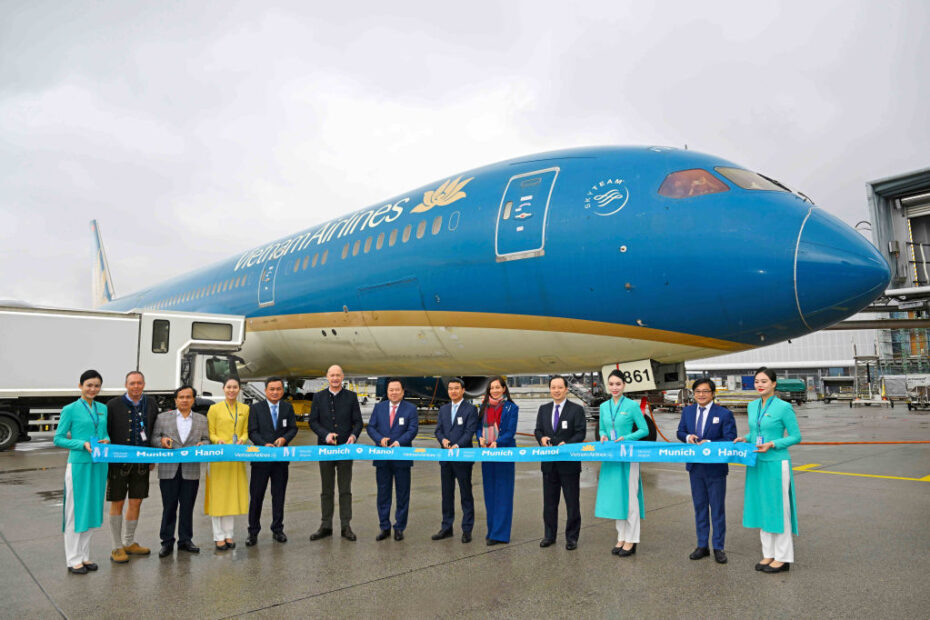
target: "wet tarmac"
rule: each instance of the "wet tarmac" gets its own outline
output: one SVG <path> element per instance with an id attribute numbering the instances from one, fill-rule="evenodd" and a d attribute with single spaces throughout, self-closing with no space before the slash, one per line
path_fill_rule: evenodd
<path id="1" fill-rule="evenodd" d="M 541 550 L 542 506 L 540 472 L 537 464 L 518 464 L 512 543 L 486 547 L 480 466 L 475 468 L 476 526 L 471 544 L 461 544 L 457 524 L 454 538 L 431 542 L 440 522 L 439 466 L 420 463 L 413 468 L 410 517 L 405 540 L 377 542 L 374 469 L 368 461 L 354 464 L 353 527 L 359 538 L 354 544 L 338 537 L 312 542 L 307 537 L 319 526 L 319 472 L 315 463 L 291 464 L 285 516 L 286 544 L 275 543 L 265 528 L 256 547 L 245 548 L 246 516 L 236 517 L 237 549 L 221 553 L 212 550 L 210 519 L 202 514 L 203 484 L 195 510 L 194 541 L 203 549 L 198 556 L 178 552 L 162 560 L 157 557 L 161 502 L 154 474 L 149 499 L 144 501 L 136 539 L 154 553 L 120 566 L 109 562 L 110 538 L 107 527 L 95 531 L 91 556 L 101 570 L 82 577 L 66 573 L 61 530 L 62 491 L 66 452 L 53 446 L 48 432 L 0 456 L 0 616 L 22 618 L 303 618 L 576 617 L 694 618 L 727 615 L 749 617 L 925 617 L 930 606 L 930 445 L 795 446 L 792 451 L 799 506 L 800 535 L 795 540 L 796 561 L 789 572 L 770 575 L 752 570 L 761 555 L 758 531 L 741 527 L 744 468 L 732 466 L 728 492 L 727 565 L 689 560 L 695 537 L 688 477 L 682 464 L 643 464 L 646 513 L 637 554 L 625 559 L 609 554 L 616 538 L 614 522 L 593 517 L 598 465 L 585 466 L 582 493 L 582 532 L 577 551 L 566 551 L 561 535 L 557 545 Z M 796 409 L 805 441 L 865 441 L 930 440 L 930 412 L 909 412 L 904 407 L 850 409 L 847 405 L 811 403 Z M 538 401 L 521 401 L 521 432 L 532 432 Z M 679 416 L 656 414 L 659 429 L 672 440 Z M 432 427 L 423 427 L 416 445 L 433 446 Z M 301 430 L 297 443 L 315 443 L 310 431 Z M 747 431 L 746 416 L 736 417 L 741 434 Z M 270 523 L 270 501 L 265 501 L 264 525 Z"/>

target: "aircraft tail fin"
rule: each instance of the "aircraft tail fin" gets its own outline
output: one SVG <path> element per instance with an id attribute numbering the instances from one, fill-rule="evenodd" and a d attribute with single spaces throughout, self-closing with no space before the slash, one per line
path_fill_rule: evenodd
<path id="1" fill-rule="evenodd" d="M 92 220 L 90 224 L 94 242 L 94 258 L 92 278 L 92 286 L 93 304 L 95 308 L 99 307 L 113 300 L 115 296 L 114 289 L 99 226 L 96 220 Z"/>

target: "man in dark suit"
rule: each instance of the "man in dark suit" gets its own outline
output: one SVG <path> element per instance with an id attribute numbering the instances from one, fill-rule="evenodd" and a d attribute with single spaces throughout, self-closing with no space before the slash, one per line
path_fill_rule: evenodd
<path id="1" fill-rule="evenodd" d="M 402 446 L 410 447 L 418 431 L 418 412 L 413 404 L 403 400 L 404 392 L 402 381 L 396 377 L 387 380 L 387 400 L 376 404 L 371 415 L 367 428 L 368 433 L 376 445 L 386 448 L 392 448 Z M 394 535 L 395 540 L 403 540 L 408 516 L 412 460 L 373 460 L 373 464 L 376 468 L 377 494 L 377 506 L 380 524 L 380 532 L 376 538 L 377 542 L 386 539 L 391 533 L 390 511 L 392 500 L 392 483 L 396 488 L 397 502 L 395 512 Z"/>
<path id="2" fill-rule="evenodd" d="M 463 531 L 461 540 L 464 544 L 470 542 L 474 521 L 474 502 L 472 490 L 472 462 L 450 462 L 440 461 L 442 498 L 442 519 L 441 530 L 432 536 L 432 540 L 440 540 L 452 536 L 452 528 L 454 520 L 454 506 L 455 484 L 458 480 L 461 506 L 463 513 L 461 525 Z M 447 389 L 451 402 L 444 405 L 439 410 L 435 435 L 443 449 L 471 448 L 478 423 L 478 411 L 474 405 L 464 401 L 464 384 L 461 379 L 455 378 L 448 381 Z"/>
<path id="3" fill-rule="evenodd" d="M 710 529 L 709 509 L 713 522 L 713 548 L 715 560 L 719 563 L 727 563 L 724 547 L 726 526 L 725 507 L 726 479 L 729 467 L 726 463 L 689 463 L 685 466 L 689 472 L 695 515 L 698 547 L 688 556 L 694 561 L 710 555 L 708 544 Z M 677 435 L 680 441 L 692 444 L 700 444 L 712 441 L 733 441 L 738 434 L 733 414 L 730 410 L 714 403 L 715 385 L 711 379 L 702 378 L 693 382 L 692 389 L 697 403 L 688 406 L 683 409 Z"/>
<path id="4" fill-rule="evenodd" d="M 249 438 L 255 446 L 276 447 L 288 446 L 297 434 L 296 419 L 292 405 L 287 401 L 282 399 L 284 395 L 284 380 L 276 376 L 267 379 L 265 383 L 265 399 L 252 404 L 249 413 L 248 428 Z M 263 503 L 269 480 L 271 484 L 272 508 L 272 519 L 271 528 L 273 540 L 282 543 L 288 542 L 283 527 L 284 505 L 289 472 L 289 461 L 251 462 L 249 518 L 247 546 L 255 546 L 261 526 L 260 521 Z"/>
<path id="5" fill-rule="evenodd" d="M 580 503 L 580 483 L 581 463 L 576 462 L 542 462 L 544 518 L 545 534 L 539 546 L 545 548 L 554 544 L 557 532 L 560 493 L 564 495 L 567 509 L 566 538 L 566 550 L 576 550 L 581 526 Z M 566 379 L 560 375 L 550 378 L 549 387 L 552 401 L 539 407 L 534 435 L 539 444 L 544 447 L 583 442 L 586 435 L 586 422 L 584 408 L 580 405 L 567 400 L 568 392 Z"/>
<path id="6" fill-rule="evenodd" d="M 313 396 L 309 424 L 311 429 L 318 435 L 318 445 L 329 445 L 354 444 L 362 432 L 363 426 L 359 402 L 356 393 L 343 387 L 344 373 L 340 366 L 334 365 L 327 370 L 328 387 Z M 309 537 L 311 541 L 331 536 L 334 511 L 334 491 L 338 474 L 340 520 L 342 537 L 350 541 L 356 541 L 356 536 L 350 526 L 352 515 L 352 495 L 351 488 L 353 460 L 320 461 L 319 466 L 322 484 L 321 501 L 322 518 L 319 529 Z"/>

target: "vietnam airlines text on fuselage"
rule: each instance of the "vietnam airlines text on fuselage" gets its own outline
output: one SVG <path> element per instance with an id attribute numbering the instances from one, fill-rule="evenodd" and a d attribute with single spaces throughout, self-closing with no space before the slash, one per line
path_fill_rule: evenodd
<path id="1" fill-rule="evenodd" d="M 725 160 L 691 151 L 650 147 L 597 147 L 541 154 L 507 161 L 453 176 L 338 219 L 247 250 L 230 259 L 108 304 L 115 310 L 141 307 L 243 314 L 249 317 L 245 357 L 255 377 L 275 373 L 312 376 L 338 361 L 351 373 L 424 375 L 540 372 L 595 368 L 616 361 L 650 358 L 666 362 L 697 358 L 769 344 L 816 330 L 856 313 L 884 289 L 890 271 L 878 252 L 854 230 L 801 198 Z"/>

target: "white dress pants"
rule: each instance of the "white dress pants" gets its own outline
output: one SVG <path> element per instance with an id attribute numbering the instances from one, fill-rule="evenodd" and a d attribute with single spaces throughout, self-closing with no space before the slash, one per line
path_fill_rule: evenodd
<path id="1" fill-rule="evenodd" d="M 771 533 L 760 529 L 760 534 L 764 558 L 773 558 L 776 562 L 794 563 L 791 514 L 790 482 L 791 478 L 789 468 L 790 464 L 787 460 L 782 462 L 782 470 L 781 474 L 783 511 L 783 533 Z"/>
<path id="2" fill-rule="evenodd" d="M 66 467 L 65 480 L 65 519 L 64 542 L 67 565 L 73 567 L 88 561 L 92 530 L 88 530 L 84 532 L 75 532 L 75 520 L 72 471 L 72 466 L 69 462 Z"/>
<path id="3" fill-rule="evenodd" d="M 623 542 L 638 543 L 640 540 L 640 510 L 638 500 L 638 496 L 640 467 L 639 463 L 634 462 L 630 464 L 628 486 L 629 495 L 628 500 L 628 517 L 624 520 L 616 520 L 616 527 L 618 535 L 618 542 Z"/>
<path id="4" fill-rule="evenodd" d="M 220 542 L 226 539 L 232 539 L 234 531 L 234 516 L 230 515 L 226 516 L 216 516 L 212 517 L 213 534 L 215 542 Z"/>

